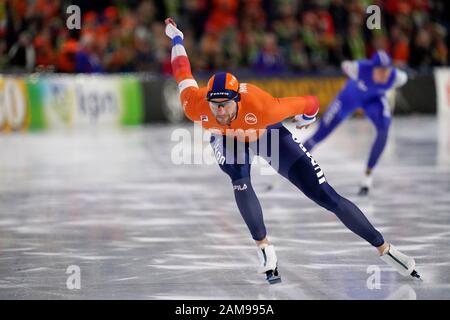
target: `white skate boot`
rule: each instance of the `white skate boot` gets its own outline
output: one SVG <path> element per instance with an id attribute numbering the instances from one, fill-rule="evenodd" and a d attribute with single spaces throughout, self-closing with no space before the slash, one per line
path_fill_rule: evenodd
<path id="1" fill-rule="evenodd" d="M 361 196 L 364 196 L 368 194 L 370 189 L 372 188 L 373 181 L 371 175 L 365 175 L 365 176 L 361 182 L 360 187 L 359 193 L 357 193 Z"/>
<path id="2" fill-rule="evenodd" d="M 258 246 L 258 255 L 261 263 L 258 269 L 258 273 L 262 273 L 266 274 L 266 280 L 271 284 L 281 282 L 281 278 L 278 273 L 277 264 L 277 259 L 275 251 L 273 245 L 263 244 Z"/>
<path id="3" fill-rule="evenodd" d="M 388 248 L 387 247 L 380 257 L 383 261 L 398 271 L 401 275 L 406 276 L 411 276 L 416 278 L 421 279 L 420 276 L 415 269 L 415 261 L 413 258 L 406 255 L 402 253 L 390 244 Z"/>

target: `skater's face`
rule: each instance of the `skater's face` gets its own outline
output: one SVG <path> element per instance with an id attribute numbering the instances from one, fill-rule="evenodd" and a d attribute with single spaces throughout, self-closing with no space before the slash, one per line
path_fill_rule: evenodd
<path id="1" fill-rule="evenodd" d="M 234 100 L 220 99 L 209 100 L 209 104 L 211 111 L 215 117 L 217 122 L 222 125 L 226 125 L 230 124 L 233 119 L 235 118 L 237 109 L 237 104 Z"/>
<path id="2" fill-rule="evenodd" d="M 377 67 L 373 69 L 373 79 L 375 83 L 386 83 L 388 80 L 391 72 L 391 68 L 385 67 Z"/>

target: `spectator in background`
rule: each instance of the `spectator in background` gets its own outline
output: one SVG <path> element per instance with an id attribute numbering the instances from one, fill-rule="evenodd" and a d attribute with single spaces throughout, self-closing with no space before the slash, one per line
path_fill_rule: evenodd
<path id="1" fill-rule="evenodd" d="M 349 13 L 345 5 L 344 0 L 331 0 L 329 9 L 329 13 L 331 14 L 335 29 L 336 29 L 336 35 L 342 35 L 346 33 L 347 29 L 348 21 L 349 17 Z"/>
<path id="2" fill-rule="evenodd" d="M 388 38 L 384 32 L 384 30 L 374 30 L 370 44 L 367 48 L 366 52 L 367 52 L 368 56 L 371 56 L 376 53 L 376 51 L 380 50 L 384 50 L 385 51 L 390 55 L 391 55 L 390 43 Z"/>
<path id="3" fill-rule="evenodd" d="M 253 64 L 256 59 L 258 52 L 258 38 L 262 37 L 262 33 L 255 31 L 253 31 L 251 21 L 249 20 L 244 20 L 242 23 L 238 41 L 239 41 L 239 45 L 241 53 L 240 65 L 244 66 L 248 66 Z"/>
<path id="4" fill-rule="evenodd" d="M 253 69 L 255 72 L 270 75 L 278 74 L 282 72 L 284 68 L 283 64 L 284 64 L 283 58 L 278 47 L 276 42 L 276 38 L 275 34 L 271 33 L 267 33 L 264 38 L 263 46 L 257 54 L 256 60 L 253 65 Z"/>
<path id="5" fill-rule="evenodd" d="M 434 28 L 434 39 L 432 47 L 432 65 L 443 66 L 448 64 L 448 48 L 445 43 L 445 40 L 447 36 L 447 31 L 441 26 L 435 23 Z"/>
<path id="6" fill-rule="evenodd" d="M 1 2 L 0 0 L 0 39 L 4 39 L 6 36 L 7 15 L 6 8 L 6 1 L 2 0 Z M 5 41 L 5 45 L 6 47 L 6 43 Z"/>
<path id="7" fill-rule="evenodd" d="M 103 71 L 103 68 L 101 64 L 101 61 L 96 51 L 96 47 L 93 35 L 89 34 L 85 34 L 81 39 L 80 44 L 80 48 L 75 57 L 75 71 L 78 73 L 98 73 Z"/>
<path id="8" fill-rule="evenodd" d="M 435 66 L 443 66 L 448 65 L 448 48 L 442 38 L 438 38 L 440 39 L 437 39 L 434 46 L 433 45 L 432 54 L 432 65 Z"/>
<path id="9" fill-rule="evenodd" d="M 12 67 L 10 71 L 19 72 L 33 72 L 35 65 L 35 50 L 31 40 L 31 36 L 26 32 L 22 32 L 19 36 L 18 40 L 11 48 L 8 53 L 8 64 Z"/>
<path id="10" fill-rule="evenodd" d="M 137 23 L 137 28 L 150 28 L 151 24 L 154 22 L 156 14 L 157 9 L 154 4 L 153 1 L 147 0 L 143 0 L 139 5 L 135 12 L 136 19 Z"/>
<path id="11" fill-rule="evenodd" d="M 287 50 L 291 42 L 294 38 L 298 37 L 300 27 L 298 22 L 295 16 L 296 12 L 295 12 L 293 4 L 287 1 L 280 4 L 279 13 L 279 18 L 272 23 L 273 29 L 277 37 L 278 45 L 282 47 L 283 50 Z"/>
<path id="12" fill-rule="evenodd" d="M 229 26 L 222 32 L 220 41 L 223 49 L 224 63 L 223 68 L 228 70 L 237 68 L 239 66 L 240 56 L 240 51 L 238 37 L 238 32 L 237 28 L 233 26 Z"/>
<path id="13" fill-rule="evenodd" d="M 344 46 L 344 54 L 347 59 L 352 60 L 356 60 L 363 59 L 367 57 L 366 50 L 366 44 L 362 34 L 360 26 L 356 24 L 350 25 Z"/>
<path id="14" fill-rule="evenodd" d="M 7 65 L 8 60 L 7 51 L 7 45 L 5 40 L 0 38 L 0 71 L 3 71 Z"/>
<path id="15" fill-rule="evenodd" d="M 382 36 L 365 28 L 365 8 L 372 3 L 366 0 L 331 0 L 325 1 L 303 0 L 199 0 L 181 1 L 159 0 L 79 0 L 83 15 L 81 30 L 68 31 L 65 25 L 65 9 L 71 1 L 53 0 L 0 0 L 0 37 L 3 54 L 0 58 L 5 68 L 35 71 L 35 65 L 46 70 L 53 70 L 55 65 L 58 72 L 92 71 L 93 66 L 107 72 L 130 72 L 139 71 L 168 73 L 171 69 L 166 52 L 171 46 L 164 35 L 161 17 L 169 15 L 180 17 L 181 24 L 185 24 L 187 32 L 185 41 L 190 52 L 194 52 L 192 63 L 196 70 L 243 69 L 262 67 L 265 73 L 276 73 L 282 71 L 301 72 L 305 70 L 338 70 L 341 61 L 347 58 L 352 60 L 365 58 L 377 48 L 383 48 L 391 53 L 396 65 L 413 67 L 429 71 L 434 65 L 448 65 L 448 41 L 447 4 L 437 0 L 377 0 L 374 4 L 382 6 Z M 88 54 L 79 48 L 79 38 L 92 37 L 95 51 Z M 80 69 L 76 67 L 75 58 L 77 54 Z M 19 40 L 21 34 L 28 35 Z"/>
<path id="16" fill-rule="evenodd" d="M 201 41 L 200 46 L 201 55 L 197 61 L 200 66 L 200 70 L 204 71 L 216 69 L 220 69 L 223 63 L 222 48 L 220 41 L 219 34 L 210 29 L 207 29 Z"/>
<path id="17" fill-rule="evenodd" d="M 406 67 L 408 62 L 410 53 L 409 50 L 409 46 L 408 39 L 402 30 L 395 24 L 391 29 L 392 53 L 393 64 L 398 67 Z"/>
<path id="18" fill-rule="evenodd" d="M 164 25 L 158 21 L 154 21 L 151 26 L 151 32 L 153 36 L 151 40 L 152 54 L 155 58 L 155 64 L 152 70 L 156 72 L 160 72 L 160 67 L 163 62 L 167 57 L 166 53 L 167 49 L 170 45 L 166 36 L 165 37 Z M 192 35 L 192 30 L 191 33 Z"/>
<path id="19" fill-rule="evenodd" d="M 289 51 L 289 55 L 288 57 L 289 61 L 289 65 L 293 68 L 293 71 L 307 71 L 310 69 L 310 65 L 306 51 L 303 42 L 299 39 L 297 38 L 292 41 Z"/>
<path id="20" fill-rule="evenodd" d="M 200 39 L 202 35 L 204 30 L 204 26 L 207 20 L 208 16 L 208 0 L 192 0 L 188 1 L 183 1 L 184 6 L 184 10 L 186 14 L 186 22 L 191 26 L 191 30 L 194 32 L 194 36 L 195 40 Z M 172 16 L 176 21 L 176 15 L 171 15 L 168 13 L 164 16 Z"/>
<path id="21" fill-rule="evenodd" d="M 420 29 L 416 35 L 413 41 L 409 63 L 413 68 L 422 69 L 431 64 L 432 60 L 431 55 L 431 36 L 427 29 Z"/>
<path id="22" fill-rule="evenodd" d="M 56 53 L 53 47 L 51 37 L 51 32 L 49 27 L 45 27 L 36 37 L 34 40 L 34 46 L 36 53 L 36 66 L 40 68 L 40 69 L 45 68 L 53 67 L 56 63 Z"/>
<path id="23" fill-rule="evenodd" d="M 46 24 L 50 23 L 53 19 L 53 18 L 58 16 L 58 15 L 61 10 L 61 1 L 59 0 L 35 0 L 34 5 L 34 9 L 32 5 L 28 4 L 29 8 L 31 8 L 33 12 L 38 13 L 38 14 L 42 19 L 44 24 Z"/>
<path id="24" fill-rule="evenodd" d="M 316 70 L 320 68 L 326 64 L 327 60 L 327 49 L 324 45 L 323 38 L 321 38 L 321 34 L 319 26 L 319 22 L 316 14 L 312 11 L 306 11 L 302 17 L 303 27 L 300 28 L 301 32 L 300 33 L 308 53 L 309 59 L 312 69 Z"/>
<path id="25" fill-rule="evenodd" d="M 82 14 L 82 21 L 81 36 L 82 36 L 86 34 L 94 34 L 96 30 L 98 15 L 96 12 L 92 11 L 88 11 L 88 12 Z"/>
<path id="26" fill-rule="evenodd" d="M 206 30 L 216 33 L 221 33 L 225 29 L 230 26 L 237 26 L 237 12 L 239 4 L 239 0 L 213 0 L 212 3 L 213 8 L 210 14 L 206 23 Z"/>
<path id="27" fill-rule="evenodd" d="M 155 51 L 150 41 L 142 31 L 143 30 L 135 32 L 134 46 L 135 44 L 135 55 L 136 71 L 157 71 L 157 64 L 158 62 L 156 58 Z"/>
<path id="28" fill-rule="evenodd" d="M 58 72 L 67 73 L 74 73 L 76 69 L 76 63 L 75 58 L 78 51 L 78 41 L 72 38 L 64 39 L 62 44 L 57 56 L 56 63 L 56 68 Z"/>
<path id="29" fill-rule="evenodd" d="M 107 72 L 120 72 L 135 71 L 137 64 L 146 70 L 148 59 L 152 59 L 152 57 L 146 57 L 146 61 L 142 61 L 141 55 L 139 62 L 135 56 L 140 55 L 147 50 L 149 50 L 149 45 L 147 44 L 150 40 L 150 33 L 140 28 L 136 28 L 137 23 L 134 18 L 131 12 L 127 11 L 123 11 L 120 15 L 117 16 L 118 20 L 114 19 L 114 21 L 109 28 L 111 30 L 107 35 L 106 40 L 106 44 L 104 47 L 104 54 L 103 65 Z"/>
<path id="30" fill-rule="evenodd" d="M 335 34 L 335 30 L 333 20 L 331 15 L 326 8 L 322 6 L 316 11 L 316 15 L 318 18 L 317 27 L 316 27 L 319 37 L 319 42 L 321 49 L 322 47 L 321 53 L 322 59 L 320 67 L 326 69 L 330 67 L 330 63 L 331 65 L 340 66 L 340 61 L 334 60 L 331 54 L 335 50 L 335 46 L 337 41 Z"/>

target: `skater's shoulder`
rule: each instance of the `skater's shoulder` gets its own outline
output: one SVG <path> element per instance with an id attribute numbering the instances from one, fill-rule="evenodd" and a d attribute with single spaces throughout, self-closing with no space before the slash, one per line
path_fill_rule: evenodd
<path id="1" fill-rule="evenodd" d="M 183 110 L 186 116 L 190 119 L 197 119 L 199 115 L 204 113 L 203 110 L 209 110 L 208 104 L 206 100 L 206 94 L 207 90 L 206 87 L 197 88 L 189 87 L 182 91 L 180 98 Z"/>
<path id="2" fill-rule="evenodd" d="M 257 101 L 265 101 L 269 98 L 273 97 L 266 91 L 262 88 L 254 84 L 248 83 L 241 83 L 240 86 L 239 93 L 240 91 L 242 97 L 245 97 L 256 102 Z"/>
<path id="3" fill-rule="evenodd" d="M 357 66 L 364 67 L 369 67 L 373 66 L 372 62 L 370 60 L 366 59 L 358 59 L 360 60 L 355 60 L 355 62 L 359 65 Z"/>
<path id="4" fill-rule="evenodd" d="M 240 85 L 239 90 L 242 95 L 242 93 L 247 94 L 257 94 L 264 90 L 257 85 L 252 83 L 248 83 L 244 82 L 246 83 L 240 83 Z"/>
<path id="5" fill-rule="evenodd" d="M 369 61 L 371 60 L 364 59 L 360 59 L 362 60 L 357 60 L 357 62 L 358 70 L 360 75 L 363 73 L 371 73 L 373 69 L 373 64 Z"/>

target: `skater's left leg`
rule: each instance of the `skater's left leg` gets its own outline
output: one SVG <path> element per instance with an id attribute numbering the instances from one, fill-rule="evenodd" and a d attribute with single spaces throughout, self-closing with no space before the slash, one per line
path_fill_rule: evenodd
<path id="1" fill-rule="evenodd" d="M 280 131 L 279 151 L 282 156 L 277 167 L 279 173 L 288 179 L 311 199 L 321 206 L 333 212 L 344 224 L 350 230 L 367 241 L 373 246 L 377 248 L 382 260 L 394 268 L 402 275 L 421 278 L 415 270 L 415 262 L 413 258 L 402 253 L 389 243 L 385 242 L 383 237 L 380 232 L 376 230 L 357 206 L 347 199 L 339 195 L 327 182 L 323 172 L 317 163 L 306 149 L 286 128 L 282 127 Z"/>
<path id="2" fill-rule="evenodd" d="M 331 211 L 352 231 L 380 250 L 384 250 L 385 243 L 383 237 L 372 225 L 357 206 L 350 201 L 339 195 L 327 182 L 323 172 L 317 163 L 306 149 L 284 126 L 279 129 L 279 162 L 276 168 L 280 174 L 287 178 L 307 196 L 321 206 Z M 272 167 L 275 164 L 271 163 Z"/>
<path id="3" fill-rule="evenodd" d="M 369 157 L 365 174 L 365 177 L 362 182 L 360 192 L 361 195 L 367 194 L 372 185 L 372 173 L 386 145 L 391 121 L 390 109 L 386 98 L 383 97 L 372 102 L 365 106 L 364 107 L 365 114 L 372 122 L 376 129 L 376 137 L 372 145 Z"/>
<path id="4" fill-rule="evenodd" d="M 346 227 L 378 249 L 381 253 L 385 248 L 385 242 L 383 237 L 380 232 L 376 230 L 359 208 L 352 202 L 338 194 L 328 183 L 321 169 L 315 160 L 311 157 L 307 152 L 304 157 L 299 158 L 291 167 L 286 177 L 308 197 L 319 205 L 334 213 L 343 223 Z"/>

